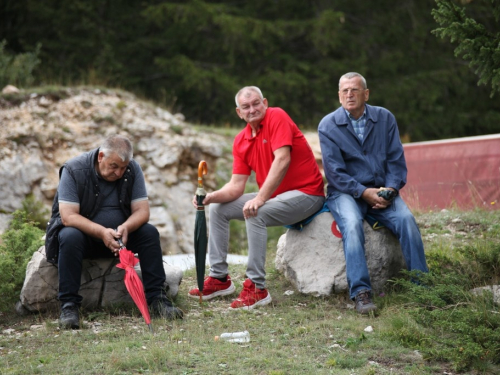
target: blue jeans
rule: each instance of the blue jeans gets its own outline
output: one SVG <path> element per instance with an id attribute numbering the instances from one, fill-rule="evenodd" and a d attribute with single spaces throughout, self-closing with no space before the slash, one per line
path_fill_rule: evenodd
<path id="1" fill-rule="evenodd" d="M 408 270 L 419 270 L 423 272 L 428 272 L 421 235 L 414 217 L 400 196 L 396 196 L 391 205 L 384 209 L 373 209 L 362 199 L 354 199 L 351 195 L 338 193 L 327 197 L 327 204 L 337 224 L 342 235 L 346 265 L 346 273 L 350 296 L 352 300 L 362 290 L 371 290 L 370 278 L 365 256 L 365 240 L 363 226 L 364 217 L 369 214 L 394 233 L 400 242 L 402 251 Z"/>
<path id="2" fill-rule="evenodd" d="M 59 233 L 59 259 L 58 263 L 59 281 L 59 289 L 58 298 L 61 303 L 73 302 L 80 306 L 82 302 L 82 297 L 79 293 L 82 269 L 82 259 L 87 258 L 99 258 L 114 257 L 111 251 L 100 241 L 88 236 L 74 227 L 63 227 Z M 154 300 L 164 295 L 165 274 L 159 235 L 158 231 L 153 225 L 146 223 L 133 232 L 129 233 L 127 247 L 130 251 L 137 253 L 139 257 L 142 277 L 147 303 L 151 304 Z"/>

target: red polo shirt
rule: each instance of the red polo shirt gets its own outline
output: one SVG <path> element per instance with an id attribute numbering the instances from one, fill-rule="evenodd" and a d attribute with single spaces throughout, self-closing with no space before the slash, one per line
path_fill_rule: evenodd
<path id="1" fill-rule="evenodd" d="M 324 184 L 312 151 L 304 136 L 293 121 L 283 109 L 268 107 L 255 137 L 252 137 L 252 130 L 249 123 L 235 138 L 233 148 L 233 174 L 249 175 L 255 170 L 257 183 L 260 189 L 266 179 L 274 159 L 274 151 L 284 146 L 291 146 L 291 161 L 285 177 L 272 196 L 273 197 L 287 191 L 298 190 L 306 194 L 324 196 Z"/>

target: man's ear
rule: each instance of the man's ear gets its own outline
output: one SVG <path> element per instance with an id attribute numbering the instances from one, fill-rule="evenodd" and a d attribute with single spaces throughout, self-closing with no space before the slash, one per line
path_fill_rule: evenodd
<path id="1" fill-rule="evenodd" d="M 267 109 L 268 107 L 268 101 L 265 97 L 263 100 L 264 107 L 265 106 Z"/>
<path id="2" fill-rule="evenodd" d="M 240 110 L 237 106 L 236 108 L 236 112 L 239 118 L 240 117 L 242 120 L 242 114 L 241 116 Z"/>

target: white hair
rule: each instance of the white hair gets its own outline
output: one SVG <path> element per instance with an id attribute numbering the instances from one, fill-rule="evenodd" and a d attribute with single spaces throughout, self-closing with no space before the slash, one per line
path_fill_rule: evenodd
<path id="1" fill-rule="evenodd" d="M 264 99 L 262 92 L 258 87 L 254 86 L 246 86 L 239 90 L 235 97 L 235 101 L 237 108 L 239 108 L 239 104 L 238 99 L 239 97 L 243 92 L 248 90 L 256 92 L 260 97 L 262 99 Z"/>
<path id="2" fill-rule="evenodd" d="M 123 136 L 119 135 L 115 135 L 108 137 L 100 147 L 98 151 L 103 152 L 105 157 L 108 157 L 114 153 L 116 153 L 120 157 L 122 161 L 130 161 L 133 157 L 133 148 L 131 143 L 129 139 Z"/>
<path id="3" fill-rule="evenodd" d="M 345 78 L 346 79 L 351 79 L 355 77 L 359 77 L 361 79 L 362 83 L 363 89 L 367 89 L 367 85 L 366 80 L 361 74 L 354 72 L 350 72 L 341 76 L 339 80 L 339 91 L 340 89 L 340 81 Z"/>

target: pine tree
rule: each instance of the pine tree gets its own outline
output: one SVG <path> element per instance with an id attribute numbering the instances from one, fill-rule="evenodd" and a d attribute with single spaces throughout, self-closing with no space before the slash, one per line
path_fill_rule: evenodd
<path id="1" fill-rule="evenodd" d="M 492 91 L 492 96 L 495 91 L 500 91 L 500 29 L 499 25 L 500 13 L 500 2 L 496 0 L 480 1 L 476 2 L 475 6 L 480 8 L 482 14 L 493 15 L 495 22 L 490 24 L 480 22 L 466 14 L 466 8 L 458 6 L 453 0 L 436 0 L 437 5 L 437 9 L 433 9 L 432 14 L 441 27 L 433 30 L 434 34 L 443 38 L 450 38 L 451 42 L 458 45 L 455 49 L 455 56 L 463 59 L 469 62 L 469 65 L 479 77 L 478 84 L 487 84 L 491 81 Z"/>

